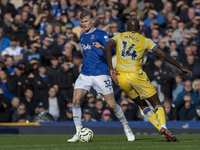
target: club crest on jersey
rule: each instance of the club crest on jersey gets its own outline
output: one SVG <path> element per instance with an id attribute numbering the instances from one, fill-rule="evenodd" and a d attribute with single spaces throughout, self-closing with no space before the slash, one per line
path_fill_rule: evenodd
<path id="1" fill-rule="evenodd" d="M 90 39 L 93 40 L 95 37 L 95 35 L 91 35 Z"/>

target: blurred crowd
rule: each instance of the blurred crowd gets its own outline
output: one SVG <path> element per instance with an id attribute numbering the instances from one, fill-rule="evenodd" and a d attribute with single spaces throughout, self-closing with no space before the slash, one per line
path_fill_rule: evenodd
<path id="1" fill-rule="evenodd" d="M 72 121 L 72 99 L 74 83 L 80 72 L 82 63 L 82 49 L 79 38 L 84 31 L 81 26 L 80 13 L 84 10 L 88 10 L 93 12 L 96 27 L 107 32 L 110 38 L 118 32 L 122 32 L 126 30 L 126 21 L 131 18 L 137 18 L 140 20 L 141 34 L 151 39 L 156 43 L 183 66 L 192 71 L 193 75 L 192 77 L 182 74 L 179 69 L 165 62 L 157 56 L 149 52 L 145 53 L 144 59 L 142 63 L 144 69 L 158 92 L 159 97 L 165 109 L 167 120 L 200 120 L 200 23 L 200 0 L 16 0 L 0 0 L 0 122 L 26 122 L 27 120 L 31 122 Z M 103 97 L 91 89 L 90 93 L 85 97 L 81 105 L 83 112 L 83 122 L 96 121 L 106 121 L 118 120 L 114 116 L 112 111 L 108 109 Z M 129 121 L 141 120 L 145 120 L 141 110 L 122 92 L 118 86 L 113 83 L 117 103 L 121 106 L 126 116 Z M 115 54 L 113 51 L 113 62 L 115 65 Z"/>

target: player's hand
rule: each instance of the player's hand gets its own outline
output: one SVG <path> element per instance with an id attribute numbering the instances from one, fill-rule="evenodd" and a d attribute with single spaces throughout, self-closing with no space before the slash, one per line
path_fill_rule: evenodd
<path id="1" fill-rule="evenodd" d="M 192 72 L 190 70 L 183 68 L 182 67 L 181 71 L 186 74 L 190 76 L 191 78 L 192 76 Z"/>
<path id="2" fill-rule="evenodd" d="M 98 42 L 94 42 L 91 44 L 97 48 L 99 48 L 103 49 L 105 47 L 103 46 Z"/>
<path id="3" fill-rule="evenodd" d="M 114 82 L 118 85 L 118 82 L 117 75 L 121 75 L 115 70 L 114 69 L 110 70 L 110 73 L 112 78 Z"/>

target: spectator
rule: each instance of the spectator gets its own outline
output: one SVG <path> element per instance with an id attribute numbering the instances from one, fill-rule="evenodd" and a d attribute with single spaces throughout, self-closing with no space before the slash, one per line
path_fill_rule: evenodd
<path id="1" fill-rule="evenodd" d="M 191 24 L 192 25 L 187 28 L 192 28 L 193 27 L 197 29 L 198 31 L 200 28 L 200 16 L 196 15 L 192 21 L 191 23 L 190 21 Z"/>
<path id="2" fill-rule="evenodd" d="M 58 96 L 57 93 L 56 89 L 54 87 L 50 87 L 48 91 L 48 96 L 47 98 L 43 97 L 44 98 L 40 100 L 43 102 L 43 103 L 45 107 L 48 111 L 51 116 L 53 116 L 54 120 L 57 121 L 57 119 L 65 113 L 65 104 L 63 99 L 61 98 L 63 97 Z"/>
<path id="3" fill-rule="evenodd" d="M 27 75 L 25 73 L 25 64 L 19 64 L 15 66 L 15 68 L 14 73 L 15 71 L 14 77 L 17 84 L 17 97 L 21 98 L 24 94 L 24 93 L 26 86 Z"/>
<path id="4" fill-rule="evenodd" d="M 121 107 L 124 113 L 124 114 L 126 117 L 128 121 L 134 121 L 139 120 L 139 114 L 140 116 L 139 111 L 139 107 L 134 103 L 129 103 L 128 99 L 122 99 L 121 104 L 120 102 L 120 107 Z"/>
<path id="5" fill-rule="evenodd" d="M 167 62 L 165 62 L 165 65 L 171 69 L 173 78 L 176 78 L 174 77 L 178 74 L 179 74 L 183 73 L 179 70 L 181 69 L 179 69 L 173 65 Z M 173 59 L 177 61 L 178 56 L 178 52 L 176 51 L 172 51 L 171 50 L 170 55 Z"/>
<path id="6" fill-rule="evenodd" d="M 44 37 L 44 40 L 41 42 L 43 43 L 41 48 L 40 48 L 38 52 L 40 56 L 41 60 L 41 63 L 44 64 L 49 65 L 49 61 L 50 61 L 49 59 L 51 55 L 60 55 L 61 53 L 59 47 L 57 45 L 53 45 L 54 39 L 49 37 Z"/>
<path id="7" fill-rule="evenodd" d="M 73 87 L 76 79 L 78 76 L 78 72 L 77 68 L 75 68 L 73 64 L 66 60 L 62 63 L 61 68 L 58 72 L 57 78 L 57 82 L 59 86 L 60 92 L 60 94 L 64 96 L 65 100 L 66 99 L 72 98 L 73 91 Z"/>
<path id="8" fill-rule="evenodd" d="M 153 8 L 154 8 L 154 7 L 150 1 L 151 0 L 144 0 L 138 3 L 138 7 L 138 8 L 142 10 L 143 10 L 144 16 L 147 16 L 148 11 Z M 144 3 L 144 7 L 140 8 L 140 6 L 139 6 L 141 3 Z M 139 3 L 140 3 L 140 4 L 139 4 Z"/>
<path id="9" fill-rule="evenodd" d="M 191 36 L 191 41 L 196 41 L 198 44 L 199 45 L 198 32 L 198 31 L 195 27 L 191 27 L 189 31 L 189 35 Z"/>
<path id="10" fill-rule="evenodd" d="M 196 111 L 195 106 L 192 102 L 191 97 L 190 95 L 186 95 L 183 97 L 184 103 L 178 110 L 178 120 L 195 120 L 197 118 L 197 114 Z"/>
<path id="11" fill-rule="evenodd" d="M 194 55 L 187 55 L 186 58 L 186 63 L 183 64 L 183 67 L 192 71 L 192 75 L 193 73 L 192 77 L 187 77 L 189 76 L 184 75 L 184 79 L 194 80 L 196 78 L 200 78 L 200 64 L 199 60 L 196 60 Z"/>
<path id="12" fill-rule="evenodd" d="M 68 110 L 67 108 L 64 116 L 59 117 L 57 121 L 73 121 L 73 119 L 72 108 L 68 108 Z"/>
<path id="13" fill-rule="evenodd" d="M 124 27 L 122 22 L 120 18 L 119 17 L 119 6 L 118 5 L 114 5 L 112 9 L 111 10 L 111 17 L 110 21 L 112 22 L 116 22 L 118 25 L 118 30 L 119 32 L 123 32 L 124 31 Z"/>
<path id="14" fill-rule="evenodd" d="M 182 41 L 178 46 L 179 53 L 180 57 L 182 55 L 184 55 L 185 49 L 188 45 L 189 47 L 190 42 L 190 38 L 191 38 L 189 34 L 184 34 Z"/>
<path id="15" fill-rule="evenodd" d="M 39 14 L 34 22 L 34 27 L 35 25 L 36 29 L 37 27 L 41 35 L 45 33 L 45 28 L 48 23 L 48 14 L 44 13 L 40 13 L 42 14 Z"/>
<path id="16" fill-rule="evenodd" d="M 182 54 L 178 55 L 178 61 L 182 63 L 182 64 L 186 64 L 186 59 L 187 55 L 192 55 L 193 54 L 192 49 L 193 48 L 189 45 L 188 47 L 187 45 L 184 51 L 184 54 Z"/>
<path id="17" fill-rule="evenodd" d="M 164 108 L 166 115 L 166 120 L 168 121 L 169 120 L 173 120 L 171 121 L 176 120 L 177 120 L 177 115 L 175 105 L 173 105 L 171 100 L 169 99 L 165 99 L 163 103 L 162 104 Z"/>
<path id="18" fill-rule="evenodd" d="M 197 92 L 199 99 L 199 104 L 200 102 L 200 79 L 198 78 L 194 80 L 192 84 L 192 87 L 195 92 Z"/>
<path id="19" fill-rule="evenodd" d="M 157 19 L 160 26 L 164 25 L 165 22 L 161 15 L 155 10 L 154 9 L 150 9 L 148 12 L 146 19 L 145 18 L 144 22 L 147 27 L 150 27 L 151 21 L 155 19 Z"/>
<path id="20" fill-rule="evenodd" d="M 28 115 L 25 105 L 26 104 L 20 103 L 18 107 L 17 106 L 17 111 L 12 114 L 12 122 L 18 122 L 19 119 L 23 117 L 23 119 L 24 117 L 26 121 L 27 119 L 30 123 L 32 120 L 32 118 Z"/>
<path id="21" fill-rule="evenodd" d="M 27 88 L 26 88 L 24 93 L 24 97 L 21 98 L 20 102 L 24 104 L 25 104 L 27 111 L 27 113 L 31 116 L 33 116 L 35 112 L 35 108 L 37 107 L 38 101 L 34 95 L 34 93 L 33 88 L 29 87 Z"/>
<path id="22" fill-rule="evenodd" d="M 76 17 L 76 9 L 72 6 L 70 6 L 67 10 L 67 14 L 70 22 L 72 23 L 73 27 L 76 26 L 80 25 L 79 24 L 78 21 Z"/>
<path id="23" fill-rule="evenodd" d="M 16 10 L 13 4 L 10 3 L 9 0 L 1 0 L 0 9 L 3 15 L 7 12 L 13 13 L 12 14 L 13 17 L 16 13 L 17 14 Z"/>
<path id="24" fill-rule="evenodd" d="M 11 105 L 10 100 L 6 97 L 5 97 L 3 93 L 3 89 L 0 88 L 0 122 L 10 122 L 11 118 L 11 108 L 10 110 Z"/>
<path id="25" fill-rule="evenodd" d="M 31 14 L 30 10 L 31 8 L 29 4 L 27 4 L 23 6 L 23 9 L 21 15 L 22 22 L 22 26 L 26 27 L 26 28 L 30 27 L 28 28 L 33 27 L 34 22 L 35 20 L 35 16 Z M 29 10 L 24 10 L 27 8 Z"/>
<path id="26" fill-rule="evenodd" d="M 158 87 L 158 90 L 161 90 L 166 98 L 171 97 L 171 92 L 172 80 L 172 76 L 171 69 L 167 67 L 163 64 L 163 62 L 160 57 L 155 57 L 154 62 L 154 66 L 153 68 L 149 68 L 149 70 L 147 72 L 148 76 L 149 74 L 149 78 L 152 82 L 152 80 L 158 81 L 156 82 L 158 83 L 160 87 Z"/>
<path id="27" fill-rule="evenodd" d="M 10 99 L 11 102 L 12 98 L 16 96 L 15 94 L 16 90 L 16 83 L 13 78 L 8 76 L 5 71 L 1 70 L 0 73 L 0 81 L 1 79 L 0 84 L 0 86 L 3 90 L 5 96 Z"/>
<path id="28" fill-rule="evenodd" d="M 16 37 L 18 41 L 22 42 L 26 40 L 27 38 L 27 32 L 25 28 L 22 28 L 20 22 L 15 19 L 15 20 L 12 21 L 11 27 L 9 27 L 7 33 L 6 31 L 6 36 L 10 38 L 12 38 L 14 35 L 15 39 Z"/>
<path id="29" fill-rule="evenodd" d="M 187 12 L 187 15 L 186 20 L 182 20 L 186 23 L 186 27 L 189 28 L 193 26 L 193 21 L 195 18 L 195 13 L 196 15 L 195 10 L 195 9 L 191 7 L 190 7 Z"/>
<path id="30" fill-rule="evenodd" d="M 110 18 L 111 20 L 111 10 L 110 9 L 106 9 L 104 13 L 105 18 L 105 22 L 104 20 L 105 24 L 109 24 L 111 22 Z"/>
<path id="31" fill-rule="evenodd" d="M 14 61 L 14 57 L 13 56 L 9 56 L 9 54 L 5 59 L 5 63 L 7 71 L 8 69 L 8 74 L 11 76 L 13 76 L 15 73 Z M 7 72 L 6 71 L 6 73 L 7 73 Z"/>
<path id="32" fill-rule="evenodd" d="M 184 22 L 180 21 L 178 23 L 178 28 L 177 29 L 173 31 L 173 35 L 178 46 L 180 43 L 181 43 L 184 35 L 185 34 L 189 32 L 189 30 L 185 28 L 185 26 Z"/>
<path id="33" fill-rule="evenodd" d="M 58 4 L 57 0 L 50 0 L 50 4 L 53 10 L 53 17 L 57 18 L 59 15 L 58 13 L 59 9 L 59 2 Z"/>
<path id="34" fill-rule="evenodd" d="M 15 37 L 11 37 L 10 40 L 11 40 L 10 43 L 10 47 L 7 47 L 5 50 L 8 54 L 9 55 L 14 57 L 14 60 L 16 63 L 23 58 L 23 53 L 24 53 L 22 49 L 22 47 L 17 46 L 17 38 Z"/>
<path id="35" fill-rule="evenodd" d="M 92 113 L 90 109 L 84 109 L 83 112 L 83 117 L 82 121 L 83 123 L 86 122 L 95 122 L 97 121 L 93 118 L 92 117 Z"/>
<path id="36" fill-rule="evenodd" d="M 55 44 L 57 44 L 59 48 L 60 51 L 62 52 L 64 50 L 64 46 L 66 42 L 66 36 L 63 34 L 59 34 L 57 40 Z"/>
<path id="37" fill-rule="evenodd" d="M 173 29 L 170 25 L 166 30 L 166 37 L 165 35 L 164 39 L 166 43 L 166 46 L 169 47 L 170 43 L 170 41 L 175 40 L 174 36 L 173 35 Z"/>
<path id="38" fill-rule="evenodd" d="M 80 17 L 81 11 L 78 11 L 77 14 L 77 18 L 79 21 L 79 25 L 73 28 L 72 31 L 74 33 L 75 33 L 79 40 L 81 34 L 85 31 L 84 30 L 81 25 L 81 21 Z M 105 24 L 105 20 L 104 18 L 104 22 Z M 102 1 L 104 0 L 100 0 Z"/>
<path id="39" fill-rule="evenodd" d="M 166 23 L 168 21 L 167 17 L 168 13 L 172 11 L 172 3 L 169 1 L 167 1 L 164 6 L 164 7 L 160 12 L 160 14 L 165 21 Z"/>
<path id="40" fill-rule="evenodd" d="M 111 115 L 111 111 L 109 109 L 105 109 L 102 114 L 101 122 L 102 121 L 107 122 L 112 121 Z"/>
<path id="41" fill-rule="evenodd" d="M 48 66 L 47 67 L 47 74 L 48 76 L 52 76 L 53 78 L 53 82 L 56 83 L 56 79 L 59 71 L 61 67 L 61 65 L 59 63 L 59 57 L 56 55 L 51 55 L 50 58 L 50 64 L 52 65 Z"/>
<path id="42" fill-rule="evenodd" d="M 35 115 L 33 120 L 35 121 L 33 122 L 53 122 L 54 121 L 53 117 L 49 114 L 47 110 L 45 110 L 44 104 L 41 102 L 39 102 L 37 106 L 35 111 L 36 115 Z"/>
<path id="43" fill-rule="evenodd" d="M 20 99 L 18 97 L 14 97 L 11 102 L 11 106 L 10 110 L 11 114 L 13 114 L 17 111 L 17 107 L 18 107 L 20 103 Z"/>
<path id="44" fill-rule="evenodd" d="M 95 94 L 90 93 L 88 95 L 87 93 L 86 101 L 86 105 L 83 107 L 90 109 L 92 113 L 93 113 L 93 112 L 95 108 L 95 103 L 96 99 L 94 95 Z"/>
<path id="45" fill-rule="evenodd" d="M 138 14 L 138 19 L 144 20 L 142 19 L 144 19 L 144 15 L 143 11 L 138 8 L 137 9 L 137 4 L 138 4 L 137 0 L 130 0 L 129 5 L 128 7 L 123 10 L 123 14 L 125 15 L 129 15 L 131 11 L 135 10 L 134 11 Z"/>
<path id="46" fill-rule="evenodd" d="M 47 97 L 48 93 L 49 86 L 50 88 L 53 84 L 53 80 L 52 76 L 47 76 L 46 69 L 46 65 L 41 64 L 38 68 L 38 74 L 36 74 L 34 78 L 34 83 L 33 83 L 35 90 L 34 88 L 35 92 L 39 95 L 37 95 L 39 99 L 40 100 L 41 100 L 45 97 Z"/>
<path id="47" fill-rule="evenodd" d="M 97 9 L 97 14 L 103 14 L 105 11 L 106 10 L 109 8 L 106 6 L 106 2 L 103 0 L 98 0 L 100 1 L 96 1 L 98 10 Z M 128 4 L 128 3 L 127 2 L 127 4 Z"/>
<path id="48" fill-rule="evenodd" d="M 200 107 L 196 110 L 197 114 L 197 120 L 200 120 Z"/>
<path id="49" fill-rule="evenodd" d="M 193 91 L 192 86 L 192 81 L 188 80 L 187 79 L 184 83 L 183 91 L 179 93 L 175 102 L 177 110 L 184 105 L 184 96 L 186 95 L 190 95 L 193 105 L 194 103 L 195 108 L 198 108 L 199 105 L 199 101 L 197 93 Z"/>
<path id="50" fill-rule="evenodd" d="M 54 28 L 53 24 L 49 23 L 48 23 L 45 28 L 45 32 L 42 34 L 42 38 L 43 40 L 46 36 L 47 37 L 53 38 L 54 31 Z"/>
<path id="51" fill-rule="evenodd" d="M 198 43 L 196 41 L 192 41 L 191 44 L 192 53 L 194 54 L 196 60 L 199 61 L 200 61 L 200 50 L 198 46 Z"/>
<path id="52" fill-rule="evenodd" d="M 65 34 L 67 38 L 68 41 L 69 39 L 69 37 L 68 37 L 71 32 L 72 34 L 73 27 L 74 27 L 72 23 L 71 22 L 67 22 L 69 23 L 66 23 L 65 28 Z"/>
<path id="53" fill-rule="evenodd" d="M 39 64 L 41 61 L 41 57 L 39 52 L 40 44 L 39 45 L 36 41 L 32 41 L 30 45 L 30 50 L 29 51 L 24 53 L 23 60 L 23 61 L 26 65 L 27 67 L 29 63 L 32 58 L 35 58 L 39 60 Z"/>
<path id="54" fill-rule="evenodd" d="M 28 78 L 32 78 L 32 80 L 35 76 L 36 74 L 37 76 L 38 72 L 39 60 L 36 58 L 32 58 L 28 64 L 26 70 L 28 74 Z"/>
<path id="55" fill-rule="evenodd" d="M 160 38 L 161 38 L 159 30 L 155 28 L 156 29 L 152 29 L 151 35 L 151 39 L 156 43 L 158 44 Z"/>
<path id="56" fill-rule="evenodd" d="M 173 51 L 178 51 L 177 48 L 177 46 L 176 41 L 172 40 L 173 41 L 169 41 L 169 53 Z"/>
<path id="57" fill-rule="evenodd" d="M 62 13 L 60 12 L 67 10 L 69 6 L 68 5 L 68 1 L 66 0 L 60 0 L 59 5 L 58 13 Z"/>
<path id="58" fill-rule="evenodd" d="M 66 58 L 70 61 L 72 62 L 74 50 L 73 51 L 74 47 L 71 43 L 67 42 L 69 43 L 66 43 L 64 47 L 64 52 L 63 50 L 62 54 L 64 57 L 65 58 Z"/>
<path id="59" fill-rule="evenodd" d="M 101 117 L 103 112 L 104 106 L 104 102 L 100 99 L 96 99 L 95 104 L 95 108 L 93 114 L 93 118 L 97 120 L 98 121 L 102 120 L 101 119 Z"/>
<path id="60" fill-rule="evenodd" d="M 183 86 L 184 84 L 183 79 L 183 75 L 179 74 L 176 74 L 175 77 L 175 82 L 173 86 L 172 95 L 172 101 L 175 102 L 179 93 L 181 93 L 183 90 Z"/>
<path id="61" fill-rule="evenodd" d="M 10 46 L 10 40 L 7 38 L 3 36 L 3 29 L 0 25 L 0 44 L 1 52 L 5 50 L 4 49 Z M 2 55 L 2 54 L 1 53 L 1 55 Z"/>

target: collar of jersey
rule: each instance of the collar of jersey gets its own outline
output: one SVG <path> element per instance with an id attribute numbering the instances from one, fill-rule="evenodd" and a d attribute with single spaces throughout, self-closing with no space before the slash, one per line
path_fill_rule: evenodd
<path id="1" fill-rule="evenodd" d="M 85 34 L 89 34 L 94 32 L 97 28 L 96 27 L 93 31 L 86 33 L 85 31 Z"/>

